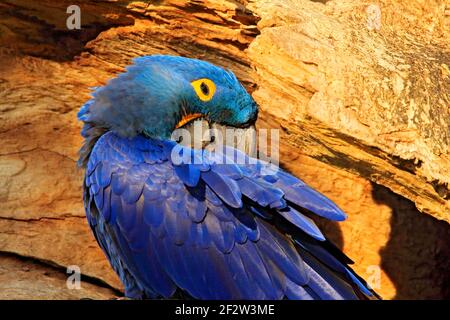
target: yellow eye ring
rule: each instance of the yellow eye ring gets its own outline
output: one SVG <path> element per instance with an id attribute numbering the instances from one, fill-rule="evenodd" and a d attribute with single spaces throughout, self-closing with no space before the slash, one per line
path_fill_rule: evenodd
<path id="1" fill-rule="evenodd" d="M 200 100 L 206 102 L 211 100 L 216 90 L 216 86 L 212 80 L 206 78 L 202 78 L 191 82 L 191 84 Z"/>

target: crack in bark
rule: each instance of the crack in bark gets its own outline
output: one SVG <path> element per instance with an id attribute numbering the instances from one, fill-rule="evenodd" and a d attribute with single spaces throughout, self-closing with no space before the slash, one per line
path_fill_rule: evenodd
<path id="1" fill-rule="evenodd" d="M 68 219 L 73 218 L 81 219 L 79 218 L 85 219 L 85 215 L 74 215 L 69 213 L 67 214 L 62 214 L 61 216 L 57 217 L 44 216 L 37 218 L 18 218 L 7 216 L 1 216 L 0 214 L 0 220 L 14 221 L 19 222 L 38 222 L 46 220 L 66 221 L 64 220 Z"/>
<path id="2" fill-rule="evenodd" d="M 74 57 L 82 52 L 86 43 L 95 38 L 102 32 L 117 26 L 127 25 L 131 25 L 135 21 L 126 16 L 130 13 L 120 4 L 109 4 L 108 11 L 117 15 L 117 19 L 110 19 L 100 14 L 96 20 L 85 23 L 81 19 L 82 25 L 80 30 L 58 29 L 57 24 L 65 25 L 65 19 L 69 16 L 66 12 L 67 3 L 61 1 L 59 6 L 52 6 L 51 9 L 60 11 L 60 15 L 53 15 L 53 23 L 48 22 L 39 16 L 39 10 L 31 10 L 26 7 L 26 1 L 21 5 L 13 2 L 5 3 L 3 7 L 0 5 L 0 14 L 20 21 L 24 21 L 29 25 L 33 26 L 33 31 L 26 34 L 24 29 L 18 28 L 11 30 L 20 38 L 26 39 L 27 44 L 35 42 L 36 46 L 21 45 L 20 41 L 10 48 L 32 56 L 57 61 L 72 61 Z M 94 6 L 87 1 L 78 3 L 82 12 L 86 6 Z M 97 3 L 96 6 L 100 13 L 105 10 L 107 4 Z M 48 3 L 43 3 L 41 7 L 45 7 Z"/>
<path id="3" fill-rule="evenodd" d="M 39 151 L 48 152 L 54 154 L 72 162 L 76 162 L 78 161 L 64 154 L 62 154 L 54 150 L 48 149 L 41 147 L 37 146 L 39 147 L 36 147 L 29 149 L 4 153 L 0 153 L 0 157 L 7 156 L 23 154 L 30 153 L 35 151 Z"/>
<path id="4" fill-rule="evenodd" d="M 13 252 L 0 250 L 0 256 L 12 257 L 22 261 L 26 263 L 30 263 L 50 269 L 63 275 L 67 278 L 67 266 L 61 265 L 49 260 L 42 259 L 32 256 L 27 255 L 23 255 Z M 96 277 L 91 276 L 81 273 L 81 281 L 96 286 L 112 290 L 116 296 L 123 296 L 123 292 L 112 286 L 106 282 Z"/>

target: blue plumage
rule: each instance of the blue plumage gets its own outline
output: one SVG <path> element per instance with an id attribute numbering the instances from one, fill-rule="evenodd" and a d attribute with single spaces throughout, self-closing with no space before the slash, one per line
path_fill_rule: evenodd
<path id="1" fill-rule="evenodd" d="M 347 265 L 350 260 L 332 248 L 313 221 L 307 215 L 311 212 L 332 220 L 343 220 L 346 216 L 335 204 L 300 180 L 281 170 L 271 175 L 263 174 L 264 162 L 218 164 L 213 161 L 214 156 L 203 150 L 195 150 L 184 147 L 180 149 L 192 158 L 203 159 L 201 163 L 177 163 L 170 155 L 179 145 L 167 139 L 185 112 L 206 114 L 211 121 L 238 127 L 255 120 L 257 112 L 256 105 L 232 73 L 201 61 L 176 57 L 154 56 L 140 58 L 123 74 L 95 92 L 91 101 L 80 109 L 79 118 L 86 123 L 82 133 L 86 140 L 86 145 L 80 158 L 86 168 L 84 197 L 87 217 L 96 238 L 126 288 L 125 294 L 132 298 L 169 298 L 176 294 L 201 299 L 355 299 L 375 296 Z M 189 83 L 200 78 L 208 78 L 216 83 L 215 94 L 208 102 L 198 100 L 189 87 Z"/>

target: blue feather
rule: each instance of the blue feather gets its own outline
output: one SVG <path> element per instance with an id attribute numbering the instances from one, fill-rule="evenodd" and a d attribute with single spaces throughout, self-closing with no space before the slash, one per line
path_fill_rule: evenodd
<path id="1" fill-rule="evenodd" d="M 293 300 L 315 300 L 313 296 L 306 290 L 301 286 L 293 282 L 288 278 L 286 280 L 286 292 L 285 292 L 288 299 Z"/>
<path id="2" fill-rule="evenodd" d="M 274 290 L 272 282 L 269 276 L 262 260 L 254 242 L 246 242 L 246 245 L 237 245 L 236 248 L 239 251 L 241 259 L 247 272 L 247 274 L 252 276 L 252 280 L 260 289 L 263 293 L 263 299 L 275 299 Z"/>
<path id="3" fill-rule="evenodd" d="M 103 188 L 99 188 L 99 191 L 95 194 L 94 195 L 94 200 L 97 207 L 100 211 L 103 207 L 104 201 L 104 190 Z"/>
<path id="4" fill-rule="evenodd" d="M 303 251 L 302 256 L 305 262 L 310 278 L 308 285 L 323 299 L 342 299 L 353 300 L 357 298 L 353 289 L 349 283 L 344 281 L 343 278 L 338 276 L 328 268 L 322 264 L 318 262 L 318 260 Z M 339 298 L 335 297 L 339 296 Z"/>
<path id="5" fill-rule="evenodd" d="M 205 218 L 205 225 L 215 244 L 218 250 L 224 253 L 229 253 L 232 249 L 234 245 L 234 228 L 232 222 L 221 222 L 216 218 L 214 214 L 208 213 Z"/>
<path id="6" fill-rule="evenodd" d="M 187 215 L 186 209 L 182 207 L 182 203 L 178 199 L 167 199 L 165 205 L 165 225 L 168 237 L 177 245 L 181 245 L 187 240 L 192 222 Z"/>
<path id="7" fill-rule="evenodd" d="M 210 206 L 222 206 L 223 204 L 223 203 L 216 194 L 212 191 L 210 187 L 206 185 L 205 188 L 205 198 Z"/>
<path id="8" fill-rule="evenodd" d="M 180 179 L 188 186 L 190 187 L 194 187 L 197 185 L 200 178 L 200 172 L 199 168 L 193 166 L 188 164 L 182 164 L 174 167 L 175 171 Z"/>
<path id="9" fill-rule="evenodd" d="M 323 300 L 343 300 L 344 298 L 337 292 L 336 292 L 334 288 L 313 269 L 307 265 L 305 267 L 308 273 L 310 280 L 307 285 Z"/>
<path id="10" fill-rule="evenodd" d="M 129 182 L 126 186 L 125 190 L 122 195 L 121 195 L 125 202 L 129 204 L 132 204 L 136 202 L 142 194 L 145 181 L 141 180 L 142 181 L 129 181 Z"/>
<path id="11" fill-rule="evenodd" d="M 289 201 L 299 206 L 309 210 L 314 213 L 325 218 L 336 221 L 342 221 L 346 219 L 345 213 L 326 197 L 302 183 L 298 183 L 292 185 L 281 183 L 281 179 L 274 184 L 283 190 L 285 194 L 285 198 Z"/>
<path id="12" fill-rule="evenodd" d="M 238 208 L 242 207 L 242 196 L 239 188 L 236 182 L 230 178 L 225 176 L 221 176 L 217 173 L 211 170 L 212 171 L 203 172 L 201 176 L 202 180 L 206 182 L 211 189 L 227 204 L 231 207 Z"/>
<path id="13" fill-rule="evenodd" d="M 258 246 L 262 252 L 276 264 L 280 270 L 293 281 L 299 284 L 306 284 L 308 279 L 304 268 L 304 264 L 302 260 L 291 244 L 291 248 L 286 240 L 276 237 L 276 232 L 269 231 L 269 226 L 265 225 L 265 223 L 260 223 L 261 235 L 259 243 L 258 241 Z"/>
<path id="14" fill-rule="evenodd" d="M 267 184 L 262 181 L 255 181 L 248 177 L 245 177 L 237 181 L 242 193 L 246 196 L 260 205 L 264 207 L 269 205 L 269 204 L 281 201 L 284 194 L 280 189 L 274 188 Z"/>
<path id="15" fill-rule="evenodd" d="M 190 191 L 185 192 L 185 198 L 184 203 L 186 204 L 186 208 L 188 212 L 189 217 L 195 222 L 197 223 L 202 221 L 205 216 L 207 207 L 203 196 L 203 200 L 202 198 L 198 198 L 193 195 L 192 195 Z"/>
<path id="16" fill-rule="evenodd" d="M 313 220 L 307 217 L 301 213 L 292 208 L 288 207 L 289 208 L 282 209 L 277 211 L 285 218 L 303 231 L 319 241 L 325 241 L 325 238 Z"/>
<path id="17" fill-rule="evenodd" d="M 144 197 L 144 206 L 143 210 L 144 214 L 144 222 L 148 224 L 148 225 L 152 227 L 156 227 L 160 226 L 164 219 L 165 212 L 164 211 L 164 202 L 156 200 L 149 200 Z"/>
<path id="18" fill-rule="evenodd" d="M 232 163 L 228 164 L 214 164 L 211 168 L 211 170 L 219 174 L 219 175 L 223 175 L 235 180 L 241 179 L 243 176 L 242 172 L 238 166 Z"/>
<path id="19" fill-rule="evenodd" d="M 346 272 L 347 274 L 355 284 L 357 284 L 361 291 L 365 294 L 370 297 L 374 297 L 373 296 L 372 292 L 369 291 L 370 287 L 365 285 L 354 275 L 352 271 L 348 270 L 348 268 L 346 268 Z"/>
<path id="20" fill-rule="evenodd" d="M 112 174 L 111 185 L 113 193 L 119 196 L 124 192 L 127 186 L 127 181 L 123 173 L 120 173 L 116 172 Z"/>
<path id="21" fill-rule="evenodd" d="M 101 208 L 101 214 L 106 222 L 109 222 L 111 215 L 111 188 L 109 185 L 108 187 L 104 189 L 103 193 L 104 195 L 103 204 L 103 208 Z"/>

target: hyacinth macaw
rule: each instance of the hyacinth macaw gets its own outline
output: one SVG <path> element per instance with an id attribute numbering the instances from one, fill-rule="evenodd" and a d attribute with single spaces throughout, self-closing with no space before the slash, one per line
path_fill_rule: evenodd
<path id="1" fill-rule="evenodd" d="M 200 299 L 369 299 L 378 297 L 349 266 L 351 260 L 330 243 L 308 216 L 312 213 L 331 220 L 342 221 L 347 217 L 334 203 L 299 179 L 280 169 L 275 173 L 265 174 L 262 169 L 266 165 L 263 161 L 221 164 L 210 160 L 199 163 L 174 163 L 171 152 L 180 144 L 170 138 L 175 129 L 189 126 L 192 121 L 201 119 L 209 125 L 219 125 L 234 128 L 247 128 L 252 126 L 257 118 L 258 106 L 232 72 L 203 61 L 181 57 L 157 55 L 138 58 L 121 74 L 93 92 L 92 97 L 79 111 L 78 118 L 85 123 L 81 133 L 85 140 L 80 152 L 79 164 L 85 168 L 84 203 L 88 221 L 97 241 L 124 285 L 126 298 L 159 298 L 182 297 Z M 180 153 L 189 152 L 195 157 L 205 151 L 183 146 Z"/>

